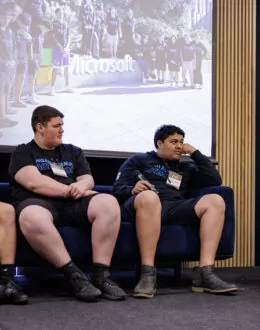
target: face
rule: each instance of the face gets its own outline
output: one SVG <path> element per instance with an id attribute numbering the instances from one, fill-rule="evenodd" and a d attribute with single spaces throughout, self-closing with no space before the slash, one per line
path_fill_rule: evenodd
<path id="1" fill-rule="evenodd" d="M 137 34 L 135 37 L 135 41 L 136 43 L 140 43 L 141 41 L 141 36 Z"/>
<path id="2" fill-rule="evenodd" d="M 113 9 L 111 9 L 111 16 L 114 17 L 116 16 L 116 11 L 113 7 Z"/>
<path id="3" fill-rule="evenodd" d="M 189 35 L 185 35 L 185 37 L 184 38 L 186 43 L 190 43 L 191 41 L 190 36 Z"/>
<path id="4" fill-rule="evenodd" d="M 56 14 L 57 19 L 59 20 L 63 20 L 64 18 L 64 12 L 61 10 L 59 10 Z"/>
<path id="5" fill-rule="evenodd" d="M 41 124 L 37 124 L 36 129 L 37 127 L 37 133 L 39 133 L 41 137 L 43 144 L 48 148 L 54 148 L 59 146 L 62 142 L 62 138 L 64 130 L 63 127 L 63 119 L 60 117 L 54 117 L 44 126 Z"/>
<path id="6" fill-rule="evenodd" d="M 18 16 L 22 13 L 22 9 L 18 6 L 15 6 L 12 12 L 12 14 L 11 21 L 13 22 L 17 20 Z"/>
<path id="7" fill-rule="evenodd" d="M 133 18 L 133 11 L 130 9 L 128 12 L 128 16 L 130 19 Z"/>
<path id="8" fill-rule="evenodd" d="M 176 37 L 174 35 L 171 40 L 173 44 L 174 43 L 176 42 Z"/>
<path id="9" fill-rule="evenodd" d="M 182 135 L 175 133 L 175 134 L 168 136 L 168 138 L 164 140 L 164 143 L 160 140 L 157 141 L 158 149 L 158 153 L 161 158 L 168 160 L 179 160 L 181 156 L 184 141 L 184 137 Z"/>
<path id="10" fill-rule="evenodd" d="M 7 14 L 3 14 L 5 15 L 0 15 L 0 26 L 5 28 L 11 21 L 11 16 Z"/>

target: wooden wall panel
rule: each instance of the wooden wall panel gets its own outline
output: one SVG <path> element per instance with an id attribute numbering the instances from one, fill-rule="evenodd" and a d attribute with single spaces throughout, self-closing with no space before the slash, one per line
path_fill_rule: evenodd
<path id="1" fill-rule="evenodd" d="M 219 170 L 223 179 L 223 184 L 232 187 L 235 193 L 236 223 L 235 255 L 231 260 L 217 262 L 215 266 L 226 267 L 245 267 L 254 265 L 254 253 L 255 245 L 254 241 L 255 207 L 254 201 L 255 195 L 255 91 L 256 85 L 255 81 L 256 47 L 256 0 L 215 0 L 215 7 L 217 12 L 216 25 L 217 34 L 216 47 L 216 159 L 219 163 Z M 189 267 L 193 267 L 195 263 L 187 263 Z"/>
<path id="2" fill-rule="evenodd" d="M 233 187 L 235 194 L 236 216 L 236 242 L 234 259 L 217 263 L 220 266 L 254 266 L 254 239 L 255 207 L 254 203 L 255 181 L 255 67 L 256 59 L 255 55 L 256 47 L 256 0 L 217 0 L 217 9 L 216 82 L 216 158 L 219 163 L 219 169 L 223 178 L 223 184 Z"/>

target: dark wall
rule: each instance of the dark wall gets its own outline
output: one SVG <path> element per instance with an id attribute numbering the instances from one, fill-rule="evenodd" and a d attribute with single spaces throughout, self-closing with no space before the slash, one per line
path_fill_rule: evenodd
<path id="1" fill-rule="evenodd" d="M 91 157 L 87 157 L 88 161 L 89 161 L 93 176 L 97 185 L 101 184 L 104 185 L 112 185 L 117 174 L 118 169 L 125 159 L 111 158 L 103 158 Z M 0 182 L 8 182 L 8 166 L 10 159 L 10 153 L 0 153 Z"/>
<path id="2" fill-rule="evenodd" d="M 257 4 L 257 21 L 256 44 L 256 192 L 255 196 L 256 200 L 255 219 L 255 261 L 256 265 L 260 266 L 260 201 L 260 144 L 260 95 L 259 91 L 260 85 L 260 44 L 259 40 L 260 36 L 260 4 Z"/>

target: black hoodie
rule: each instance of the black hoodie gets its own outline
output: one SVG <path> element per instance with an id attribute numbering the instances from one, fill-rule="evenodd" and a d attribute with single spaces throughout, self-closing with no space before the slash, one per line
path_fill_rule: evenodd
<path id="1" fill-rule="evenodd" d="M 115 182 L 113 188 L 113 193 L 121 204 L 131 196 L 131 191 L 139 179 L 134 171 L 139 170 L 149 182 L 155 186 L 158 191 L 161 201 L 166 200 L 178 200 L 186 198 L 186 197 L 190 190 L 203 187 L 212 186 L 219 186 L 222 182 L 220 175 L 210 160 L 199 151 L 197 149 L 191 156 L 193 162 L 173 161 L 168 161 L 166 162 L 158 156 L 154 151 L 143 154 L 138 154 L 128 159 L 120 168 Z M 169 170 L 171 170 L 182 175 L 182 181 L 179 191 L 166 183 Z"/>

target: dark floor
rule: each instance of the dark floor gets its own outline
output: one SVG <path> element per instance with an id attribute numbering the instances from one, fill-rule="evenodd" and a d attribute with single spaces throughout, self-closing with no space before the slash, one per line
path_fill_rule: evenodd
<path id="1" fill-rule="evenodd" d="M 57 330 L 104 329 L 112 330 L 117 329 L 132 330 L 153 329 L 174 330 L 185 329 L 244 330 L 260 329 L 260 268 L 249 268 L 245 269 L 221 269 L 217 270 L 220 276 L 224 279 L 235 283 L 241 288 L 240 292 L 232 296 L 224 296 L 205 294 L 198 294 L 190 292 L 190 270 L 185 270 L 182 283 L 173 283 L 171 276 L 172 272 L 167 270 L 160 272 L 158 294 L 153 300 L 137 300 L 131 297 L 131 292 L 136 280 L 133 273 L 116 274 L 115 278 L 128 291 L 128 300 L 121 302 L 113 302 L 102 300 L 97 303 L 83 303 L 75 300 L 69 293 L 62 277 L 29 280 L 22 277 L 18 279 L 30 296 L 31 304 L 27 306 L 0 306 L 0 330 L 7 330 L 25 329 L 34 330 L 53 329 Z"/>

